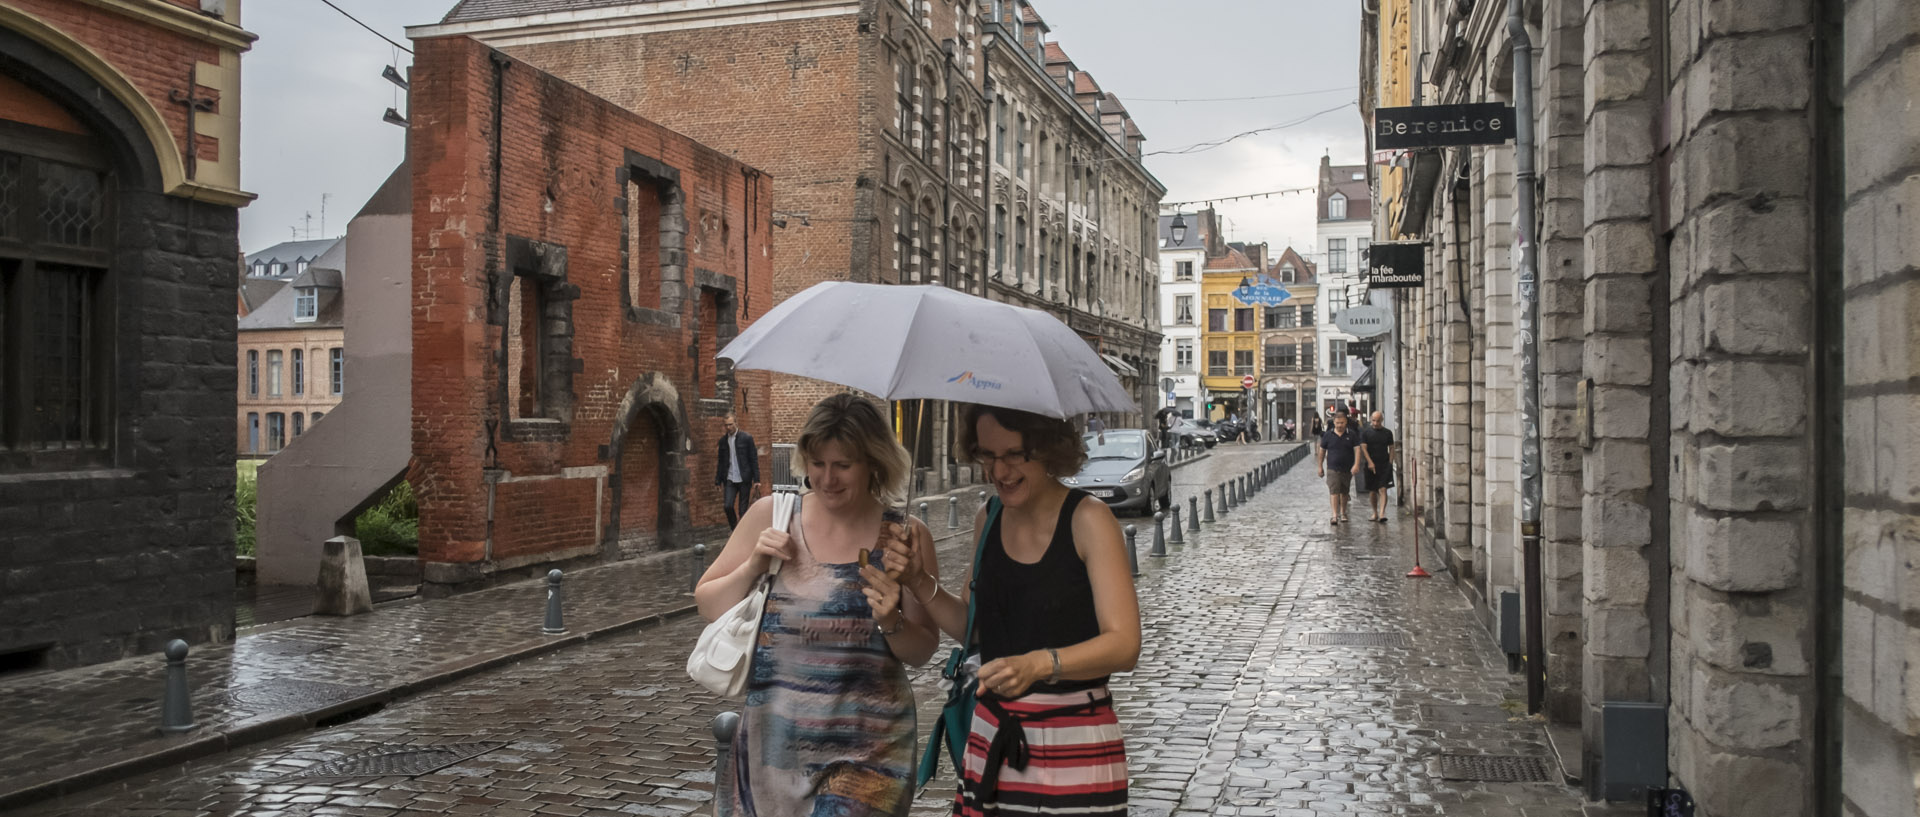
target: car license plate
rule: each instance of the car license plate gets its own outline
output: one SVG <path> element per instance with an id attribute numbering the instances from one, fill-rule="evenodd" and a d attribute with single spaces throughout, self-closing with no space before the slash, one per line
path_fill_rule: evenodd
<path id="1" fill-rule="evenodd" d="M 1095 497 L 1103 499 L 1109 499 L 1115 497 L 1115 491 L 1108 489 L 1090 489 L 1089 494 Z"/>

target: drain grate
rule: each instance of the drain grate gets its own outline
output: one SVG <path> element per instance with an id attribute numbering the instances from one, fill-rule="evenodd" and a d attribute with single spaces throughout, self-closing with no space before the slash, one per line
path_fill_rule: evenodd
<path id="1" fill-rule="evenodd" d="M 1421 710 L 1421 719 L 1428 722 L 1449 723 L 1478 723 L 1482 724 L 1507 723 L 1513 715 L 1504 708 L 1496 705 L 1422 705 Z"/>
<path id="2" fill-rule="evenodd" d="M 382 744 L 342 759 L 326 762 L 286 776 L 282 780 L 306 780 L 421 776 L 506 746 L 505 742 L 479 742 L 433 746 Z"/>
<path id="3" fill-rule="evenodd" d="M 299 640 L 271 641 L 260 641 L 256 640 L 246 644 L 240 649 L 259 654 L 280 657 L 297 657 L 334 649 L 343 645 L 335 643 L 327 643 Z"/>
<path id="4" fill-rule="evenodd" d="M 1494 782 L 1545 783 L 1553 780 L 1546 758 L 1537 756 L 1444 754 L 1439 756 L 1437 764 L 1440 778 L 1451 780 Z"/>
<path id="5" fill-rule="evenodd" d="M 295 679 L 274 679 L 234 689 L 229 694 L 230 700 L 238 707 L 255 711 L 300 711 L 321 708 L 369 694 L 376 690 L 368 687 Z"/>
<path id="6" fill-rule="evenodd" d="M 1393 632 L 1315 632 L 1307 634 L 1306 643 L 1310 645 L 1323 646 L 1381 647 L 1407 647 L 1405 634 Z"/>

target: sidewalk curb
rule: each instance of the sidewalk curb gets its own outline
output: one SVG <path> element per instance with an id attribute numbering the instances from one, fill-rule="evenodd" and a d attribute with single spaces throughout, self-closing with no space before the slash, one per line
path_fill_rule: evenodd
<path id="1" fill-rule="evenodd" d="M 0 811 L 91 789 L 170 766 L 314 728 L 343 715 L 389 705 L 476 674 L 615 635 L 661 625 L 697 613 L 697 605 L 689 604 L 538 642 L 525 642 L 520 646 L 444 663 L 419 678 L 391 683 L 384 689 L 303 712 L 279 714 L 240 722 L 222 731 L 203 734 L 181 743 L 157 747 L 153 751 L 0 792 Z"/>

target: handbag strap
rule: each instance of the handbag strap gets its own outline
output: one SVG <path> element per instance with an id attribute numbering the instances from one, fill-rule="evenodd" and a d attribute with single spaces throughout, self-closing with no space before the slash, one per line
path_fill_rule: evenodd
<path id="1" fill-rule="evenodd" d="M 987 517 L 978 539 L 968 586 L 968 607 L 966 629 L 961 645 L 963 651 L 971 648 L 977 605 L 977 595 L 974 584 L 977 579 L 987 539 L 999 516 L 1001 508 L 1001 503 L 997 496 L 989 499 L 987 509 Z"/>
<path id="2" fill-rule="evenodd" d="M 791 512 L 785 526 L 780 529 L 784 532 L 790 531 L 798 520 L 801 509 L 802 495 L 796 492 L 791 494 L 793 504 Z M 766 576 L 766 580 L 769 584 L 773 577 L 777 576 L 784 565 L 783 561 L 776 559 L 770 563 Z M 778 495 L 784 492 L 774 492 L 778 502 Z"/>

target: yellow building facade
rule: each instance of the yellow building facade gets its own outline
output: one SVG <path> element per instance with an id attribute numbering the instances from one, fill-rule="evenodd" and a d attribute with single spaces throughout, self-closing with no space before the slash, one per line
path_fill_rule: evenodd
<path id="1" fill-rule="evenodd" d="M 1255 278 L 1260 272 L 1257 264 L 1237 249 L 1225 255 L 1209 259 L 1204 270 L 1201 297 L 1203 308 L 1201 337 L 1203 386 L 1209 407 L 1206 416 L 1217 421 L 1232 415 L 1246 416 L 1246 409 L 1242 382 L 1247 375 L 1259 379 L 1259 307 L 1238 301 L 1232 293 L 1244 280 Z"/>

